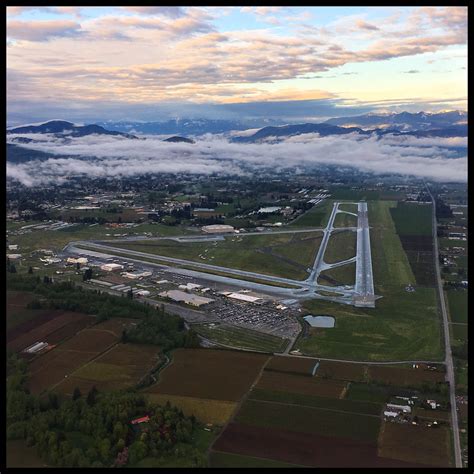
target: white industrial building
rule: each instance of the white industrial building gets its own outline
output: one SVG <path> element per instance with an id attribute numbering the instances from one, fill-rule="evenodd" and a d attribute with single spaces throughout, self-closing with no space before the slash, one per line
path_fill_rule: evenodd
<path id="1" fill-rule="evenodd" d="M 207 298 L 193 294 L 188 293 L 178 290 L 170 290 L 159 293 L 159 296 L 169 298 L 173 300 L 173 301 L 182 302 L 193 306 L 198 307 L 208 304 L 214 301 L 213 299 Z"/>
<path id="2" fill-rule="evenodd" d="M 9 258 L 11 260 L 17 260 L 21 258 L 22 256 L 22 254 L 7 254 L 7 258 Z"/>
<path id="3" fill-rule="evenodd" d="M 110 272 L 119 271 L 124 269 L 124 266 L 119 264 L 113 263 L 107 263 L 100 266 L 100 268 L 101 270 Z"/>
<path id="4" fill-rule="evenodd" d="M 86 264 L 88 263 L 88 259 L 84 257 L 76 257 L 78 258 L 72 257 L 68 257 L 66 261 L 68 263 L 76 264 L 78 263 L 82 265 L 82 264 Z"/>
<path id="5" fill-rule="evenodd" d="M 216 225 L 211 225 L 203 226 L 202 229 L 203 232 L 212 234 L 213 233 L 233 233 L 235 230 L 233 226 L 220 224 L 214 224 Z"/>
<path id="6" fill-rule="evenodd" d="M 36 342 L 36 343 L 30 346 L 23 351 L 30 354 L 37 353 L 49 345 L 45 342 Z"/>
<path id="7" fill-rule="evenodd" d="M 202 285 L 192 283 L 188 282 L 188 283 L 184 285 L 184 284 L 178 286 L 179 289 L 184 290 L 192 290 L 197 289 L 202 287 Z"/>
<path id="8" fill-rule="evenodd" d="M 262 302 L 263 302 L 262 298 L 257 297 L 246 294 L 238 293 L 231 292 L 231 293 L 225 295 L 226 297 L 246 302 L 254 303 L 258 304 Z"/>
<path id="9" fill-rule="evenodd" d="M 149 271 L 144 271 L 140 273 L 136 272 L 136 273 L 125 272 L 120 275 L 122 276 L 130 279 L 137 279 L 141 278 L 148 277 L 152 276 L 153 273 Z"/>

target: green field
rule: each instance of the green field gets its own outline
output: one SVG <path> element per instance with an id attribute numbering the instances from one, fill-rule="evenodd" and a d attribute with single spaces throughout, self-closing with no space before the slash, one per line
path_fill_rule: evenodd
<path id="1" fill-rule="evenodd" d="M 464 289 L 451 289 L 446 291 L 448 299 L 449 311 L 452 322 L 468 323 L 468 310 L 467 306 L 468 302 L 468 291 Z"/>
<path id="2" fill-rule="evenodd" d="M 334 222 L 334 227 L 353 227 L 357 226 L 358 217 L 357 219 L 357 217 L 350 214 L 344 213 L 337 213 Z M 356 211 L 357 213 L 357 207 L 356 209 L 355 213 Z"/>
<path id="3" fill-rule="evenodd" d="M 324 256 L 324 261 L 327 263 L 334 263 L 352 258 L 356 255 L 356 248 L 357 236 L 356 232 L 350 231 L 341 231 L 332 233 L 329 239 Z"/>
<path id="4" fill-rule="evenodd" d="M 311 265 L 320 243 L 320 232 L 307 232 L 295 234 L 253 235 L 243 236 L 229 236 L 222 240 L 203 242 L 179 242 L 172 240 L 144 241 L 134 242 L 117 242 L 114 247 L 158 255 L 184 259 L 214 265 L 291 278 L 298 280 L 304 279 L 307 275 L 306 269 Z"/>
<path id="5" fill-rule="evenodd" d="M 259 458 L 248 456 L 240 455 L 221 452 L 213 451 L 210 456 L 210 467 L 213 468 L 285 468 L 304 467 L 279 461 L 268 459 Z"/>
<path id="6" fill-rule="evenodd" d="M 288 343 L 288 339 L 284 339 L 276 336 L 238 327 L 222 324 L 212 327 L 207 323 L 202 324 L 195 324 L 191 326 L 198 334 L 214 342 L 238 348 L 253 350 L 272 352 L 282 352 L 286 347 Z"/>
<path id="7" fill-rule="evenodd" d="M 419 235 L 432 236 L 432 204 L 421 204 L 406 202 L 398 202 L 397 207 L 391 208 L 391 213 L 398 235 Z"/>
<path id="8" fill-rule="evenodd" d="M 379 415 L 382 407 L 382 403 L 375 403 L 370 401 L 332 398 L 277 391 L 258 389 L 253 389 L 249 395 L 248 399 L 253 400 L 264 400 L 272 402 L 278 402 L 288 404 L 311 407 L 321 408 L 354 413 L 373 415 Z"/>
<path id="9" fill-rule="evenodd" d="M 317 334 L 297 340 L 296 345 L 305 355 L 338 359 L 374 361 L 411 359 L 442 360 L 443 348 L 441 341 L 441 329 L 437 311 L 435 289 L 419 288 L 416 292 L 408 293 L 403 289 L 390 292 L 376 302 L 376 308 L 359 308 L 326 301 L 312 300 L 305 302 L 304 307 L 312 314 L 321 314 L 330 315 L 336 318 L 336 327 L 327 329 L 318 328 Z"/>
<path id="10" fill-rule="evenodd" d="M 368 200 L 376 200 L 380 199 L 380 192 L 373 190 L 355 190 L 348 188 L 334 187 L 328 190 L 332 193 L 331 195 L 331 199 L 338 200 L 349 200 L 353 201 Z"/>
<path id="11" fill-rule="evenodd" d="M 326 285 L 334 286 L 343 285 L 355 285 L 355 278 L 356 264 L 357 263 L 353 262 L 348 264 L 326 270 L 320 273 L 319 281 L 317 282 Z M 326 276 L 335 281 L 336 283 L 327 280 L 323 278 L 321 278 Z"/>
<path id="12" fill-rule="evenodd" d="M 388 402 L 390 396 L 386 388 L 377 386 L 370 385 L 363 383 L 350 383 L 348 390 L 346 394 L 346 400 L 370 402 L 377 404 L 382 404 Z"/>
<path id="13" fill-rule="evenodd" d="M 64 247 L 67 243 L 78 240 L 105 239 L 112 239 L 115 234 L 142 234 L 145 232 L 150 232 L 155 236 L 164 236 L 182 235 L 188 233 L 182 228 L 178 226 L 168 226 L 160 224 L 142 224 L 136 227 L 130 228 L 110 228 L 103 225 L 97 225 L 91 226 L 87 224 L 81 224 L 60 230 L 33 230 L 29 233 L 9 236 L 9 244 L 19 244 L 19 252 L 23 254 L 35 250 L 44 248 L 58 251 Z M 10 222 L 7 228 L 10 228 Z"/>
<path id="14" fill-rule="evenodd" d="M 468 240 L 461 240 L 457 239 L 451 240 L 448 238 L 440 238 L 439 241 L 439 246 L 441 249 L 444 248 L 461 247 L 465 249 L 467 249 L 468 244 Z"/>
<path id="15" fill-rule="evenodd" d="M 321 203 L 313 207 L 300 216 L 297 217 L 294 221 L 290 223 L 291 226 L 304 227 L 326 227 L 333 205 L 333 200 L 326 200 Z"/>
<path id="16" fill-rule="evenodd" d="M 317 434 L 328 436 L 338 436 L 370 441 L 376 441 L 380 425 L 380 418 L 376 416 L 371 416 L 352 413 L 334 411 L 318 408 L 263 401 L 246 400 L 235 418 L 235 422 L 258 426 L 295 431 L 302 433 Z"/>
<path id="17" fill-rule="evenodd" d="M 375 293 L 383 297 L 376 301 L 375 308 L 357 308 L 326 301 L 308 301 L 304 303 L 305 309 L 312 314 L 326 314 L 336 317 L 336 328 L 319 329 L 308 337 L 299 339 L 296 344 L 306 355 L 340 359 L 373 361 L 410 359 L 417 358 L 431 360 L 437 360 L 443 358 L 443 347 L 441 339 L 441 330 L 435 290 L 431 288 L 418 288 L 412 293 L 406 292 L 404 288 L 408 283 L 415 284 L 415 279 L 397 233 L 389 210 L 397 205 L 394 201 L 371 201 L 368 206 Z"/>
<path id="18" fill-rule="evenodd" d="M 467 324 L 452 324 L 450 326 L 453 339 L 464 342 L 468 339 L 468 328 Z"/>

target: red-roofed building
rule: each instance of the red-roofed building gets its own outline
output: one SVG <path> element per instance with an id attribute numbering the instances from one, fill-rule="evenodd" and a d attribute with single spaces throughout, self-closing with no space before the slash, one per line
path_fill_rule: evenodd
<path id="1" fill-rule="evenodd" d="M 131 424 L 134 425 L 141 423 L 149 422 L 150 418 L 149 416 L 143 416 L 145 417 L 138 418 L 134 420 L 131 421 Z"/>

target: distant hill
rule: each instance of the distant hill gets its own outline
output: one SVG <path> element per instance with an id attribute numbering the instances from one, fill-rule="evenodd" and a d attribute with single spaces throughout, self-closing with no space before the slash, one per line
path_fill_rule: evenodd
<path id="1" fill-rule="evenodd" d="M 45 161 L 51 158 L 57 159 L 58 158 L 62 158 L 62 156 L 22 147 L 15 144 L 7 143 L 6 156 L 8 162 L 17 164 L 35 160 Z"/>
<path id="2" fill-rule="evenodd" d="M 454 126 L 459 126 L 467 124 L 467 113 L 460 111 L 448 111 L 450 112 L 432 113 L 423 112 L 415 113 L 406 112 L 387 114 L 371 114 L 349 117 L 331 118 L 324 123 L 345 127 L 346 126 L 366 128 L 388 128 L 393 130 L 406 131 L 424 131 L 428 130 L 450 128 Z"/>
<path id="3" fill-rule="evenodd" d="M 108 130 L 98 125 L 86 125 L 82 126 L 76 125 L 70 122 L 58 120 L 54 120 L 38 125 L 27 125 L 6 130 L 8 135 L 15 134 L 53 134 L 58 137 L 81 137 L 94 134 L 120 136 L 131 139 L 137 139 L 137 137 L 131 134 Z"/>
<path id="4" fill-rule="evenodd" d="M 194 140 L 179 136 L 172 136 L 162 141 L 169 142 L 177 143 L 181 142 L 193 144 L 194 142 L 195 144 Z"/>

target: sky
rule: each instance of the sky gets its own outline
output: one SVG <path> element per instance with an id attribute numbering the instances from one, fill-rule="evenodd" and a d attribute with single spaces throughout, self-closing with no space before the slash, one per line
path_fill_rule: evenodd
<path id="1" fill-rule="evenodd" d="M 60 118 L 85 122 L 109 120 L 153 121 L 187 117 L 238 119 L 268 117 L 291 121 L 316 120 L 380 111 L 413 111 L 467 110 L 467 7 L 67 7 L 7 7 L 7 124 L 13 125 Z"/>

